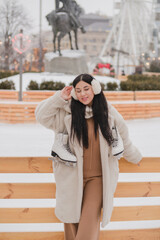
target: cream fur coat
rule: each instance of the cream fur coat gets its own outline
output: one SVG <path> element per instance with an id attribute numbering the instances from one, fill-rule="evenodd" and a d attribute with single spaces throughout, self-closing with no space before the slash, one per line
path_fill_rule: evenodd
<path id="1" fill-rule="evenodd" d="M 77 139 L 73 143 L 69 142 L 70 147 L 72 151 L 77 157 L 77 166 L 73 168 L 74 167 L 69 167 L 61 163 L 57 163 L 53 162 L 53 166 L 56 184 L 56 204 L 55 213 L 58 219 L 66 223 L 78 223 L 80 219 L 81 212 L 81 208 L 83 193 L 83 147 L 79 145 Z M 39 103 L 35 111 L 35 115 L 38 122 L 44 126 L 55 131 L 55 134 L 61 132 L 66 132 L 70 137 L 71 116 L 70 101 L 66 101 L 60 97 L 60 91 L 57 91 L 54 95 L 43 101 Z M 112 156 L 111 149 L 99 129 L 99 133 L 100 147 L 102 167 L 103 183 L 103 214 L 101 226 L 104 227 L 109 223 L 112 214 L 113 206 L 113 199 L 117 184 L 119 172 L 119 164 L 118 159 Z M 142 157 L 138 149 L 134 146 L 129 138 L 128 131 L 126 124 L 123 118 L 113 106 L 108 102 L 109 116 L 109 123 L 112 128 L 114 121 L 116 125 L 121 136 L 123 140 L 124 146 L 124 153 L 123 155 L 126 160 L 135 164 L 137 164 L 142 158 Z"/>

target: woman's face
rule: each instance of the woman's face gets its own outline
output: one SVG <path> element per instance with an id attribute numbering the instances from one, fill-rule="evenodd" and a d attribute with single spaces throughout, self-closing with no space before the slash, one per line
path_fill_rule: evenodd
<path id="1" fill-rule="evenodd" d="M 76 95 L 78 99 L 82 104 L 87 105 L 91 105 L 92 103 L 92 99 L 93 101 L 94 95 L 93 90 L 91 85 L 83 81 L 80 81 L 75 87 L 75 89 Z"/>

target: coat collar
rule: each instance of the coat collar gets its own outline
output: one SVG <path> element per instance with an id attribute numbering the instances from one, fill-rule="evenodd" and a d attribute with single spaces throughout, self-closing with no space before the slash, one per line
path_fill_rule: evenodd
<path id="1" fill-rule="evenodd" d="M 66 100 L 66 105 L 65 103 L 63 107 L 64 109 L 67 113 L 71 114 L 71 100 L 67 101 Z M 112 114 L 111 113 L 111 105 L 108 101 L 107 103 L 108 107 L 108 116 L 109 122 L 112 122 L 113 118 Z M 93 116 L 92 109 L 92 107 L 88 107 L 87 105 L 86 110 L 86 118 L 89 118 Z"/>
<path id="2" fill-rule="evenodd" d="M 93 114 L 92 107 L 86 106 L 85 113 L 85 118 L 87 119 L 93 117 Z M 71 100 L 69 100 L 63 107 L 66 112 L 70 114 L 71 114 Z"/>

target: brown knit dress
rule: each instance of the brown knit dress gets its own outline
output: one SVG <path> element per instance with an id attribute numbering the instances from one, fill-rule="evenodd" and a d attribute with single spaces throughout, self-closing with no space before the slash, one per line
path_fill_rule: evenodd
<path id="1" fill-rule="evenodd" d="M 102 190 L 102 171 L 100 151 L 99 135 L 97 131 L 97 137 L 95 136 L 94 127 L 94 121 L 92 116 L 91 118 L 87 119 L 88 131 L 88 138 L 89 146 L 87 149 L 83 147 L 83 195 L 81 215 L 79 223 L 64 223 L 64 230 L 65 240 L 99 240 L 100 228 L 100 219 L 102 204 L 102 195 L 103 197 Z"/>
<path id="2" fill-rule="evenodd" d="M 96 176 L 101 176 L 102 174 L 101 158 L 100 153 L 99 135 L 97 131 L 97 137 L 96 139 L 94 128 L 94 122 L 93 117 L 88 119 L 87 118 L 88 132 L 88 140 L 89 146 L 86 150 L 86 148 L 83 148 L 83 174 L 84 178 Z"/>

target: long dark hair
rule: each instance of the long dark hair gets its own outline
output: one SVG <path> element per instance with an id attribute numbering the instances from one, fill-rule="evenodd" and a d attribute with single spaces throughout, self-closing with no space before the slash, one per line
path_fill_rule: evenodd
<path id="1" fill-rule="evenodd" d="M 94 125 L 95 136 L 97 137 L 97 134 L 98 126 L 100 127 L 103 137 L 105 138 L 109 145 L 111 145 L 112 141 L 113 140 L 111 131 L 109 126 L 108 117 L 108 108 L 106 99 L 102 91 L 101 90 L 100 94 L 94 95 L 92 106 Z M 88 149 L 88 130 L 87 123 L 85 117 L 85 110 L 86 106 L 79 101 L 75 100 L 72 96 L 71 105 L 72 120 L 71 125 L 71 137 L 76 135 L 76 136 L 80 145 L 81 141 L 82 142 L 84 147 Z M 75 87 L 81 80 L 91 85 L 91 81 L 94 79 L 90 74 L 80 74 L 74 79 L 73 84 L 74 89 Z"/>

